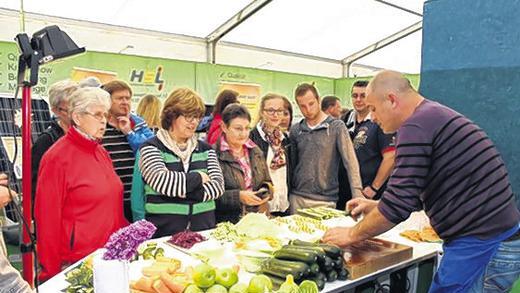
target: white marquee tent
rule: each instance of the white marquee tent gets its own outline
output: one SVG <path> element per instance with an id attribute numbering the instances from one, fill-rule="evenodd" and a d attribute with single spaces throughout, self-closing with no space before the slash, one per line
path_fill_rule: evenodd
<path id="1" fill-rule="evenodd" d="M 188 1 L 174 0 L 169 1 L 151 0 L 110 0 L 70 1 L 48 0 L 2 0 L 0 4 L 0 41 L 10 41 L 21 30 L 31 33 L 47 25 L 56 24 L 69 33 L 76 42 L 90 50 L 222 64 L 325 76 L 334 78 L 368 74 L 380 68 L 387 68 L 409 73 L 419 73 L 421 49 L 423 0 L 192 0 Z"/>

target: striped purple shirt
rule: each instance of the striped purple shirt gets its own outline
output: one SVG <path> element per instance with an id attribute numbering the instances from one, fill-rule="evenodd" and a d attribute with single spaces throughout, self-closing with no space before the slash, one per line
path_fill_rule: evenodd
<path id="1" fill-rule="evenodd" d="M 408 218 L 411 212 L 424 209 L 437 233 L 446 241 L 465 236 L 475 236 L 485 240 L 511 228 L 520 222 L 520 214 L 515 203 L 506 168 L 500 155 L 492 142 L 481 128 L 459 113 L 441 104 L 425 99 L 417 108 L 410 118 L 399 128 L 396 140 L 396 152 L 395 167 L 378 207 L 386 219 L 396 224 Z"/>

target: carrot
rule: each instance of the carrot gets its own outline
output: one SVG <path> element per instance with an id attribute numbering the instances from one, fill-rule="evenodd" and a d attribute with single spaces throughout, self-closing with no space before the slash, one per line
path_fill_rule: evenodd
<path id="1" fill-rule="evenodd" d="M 141 277 L 134 285 L 134 289 L 140 290 L 146 292 L 155 292 L 152 286 L 153 284 L 153 279 L 145 277 Z"/>
<path id="2" fill-rule="evenodd" d="M 152 286 L 156 293 L 172 293 L 168 287 L 160 280 L 155 280 L 157 281 L 154 281 Z"/>
<path id="3" fill-rule="evenodd" d="M 186 286 L 185 284 L 181 284 L 177 282 L 175 282 L 173 278 L 169 275 L 165 273 L 162 273 L 160 276 L 160 280 L 169 288 L 171 292 L 176 293 L 182 293 L 184 290 Z"/>

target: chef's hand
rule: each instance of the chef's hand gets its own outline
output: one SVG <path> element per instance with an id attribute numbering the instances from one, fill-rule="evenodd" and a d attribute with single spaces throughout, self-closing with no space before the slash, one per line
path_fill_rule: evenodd
<path id="1" fill-rule="evenodd" d="M 355 198 L 349 201 L 348 201 L 346 206 L 348 211 L 350 211 L 350 216 L 356 220 L 357 220 L 360 215 L 363 214 L 367 214 L 374 208 L 378 205 L 378 201 L 366 199 L 364 198 Z"/>
<path id="2" fill-rule="evenodd" d="M 322 238 L 321 241 L 325 243 L 328 243 L 336 245 L 340 247 L 344 247 L 352 244 L 356 242 L 354 238 L 352 236 L 353 228 L 349 227 L 338 227 L 334 228 L 328 229 Z"/>

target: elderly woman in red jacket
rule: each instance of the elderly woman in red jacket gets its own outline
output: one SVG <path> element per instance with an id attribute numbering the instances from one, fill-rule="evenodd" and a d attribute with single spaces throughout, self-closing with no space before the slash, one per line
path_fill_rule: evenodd
<path id="1" fill-rule="evenodd" d="M 110 107 L 110 98 L 108 93 L 98 88 L 83 88 L 74 92 L 70 99 L 70 114 L 72 125 L 67 134 L 56 142 L 43 157 L 40 165 L 36 195 L 35 210 L 37 233 L 37 251 L 42 269 L 40 279 L 45 280 L 60 272 L 63 268 L 86 256 L 104 245 L 112 233 L 126 224 L 123 215 L 123 184 L 115 172 L 109 155 L 100 143 L 105 131 L 107 115 Z"/>

